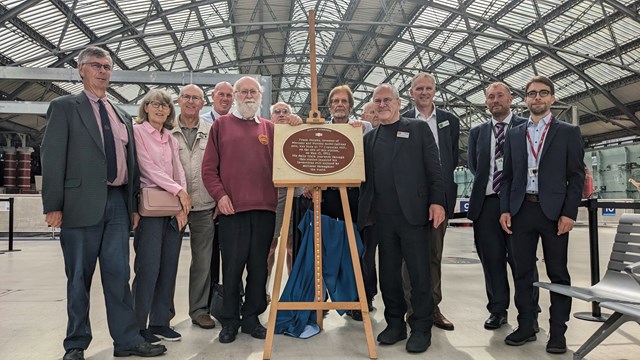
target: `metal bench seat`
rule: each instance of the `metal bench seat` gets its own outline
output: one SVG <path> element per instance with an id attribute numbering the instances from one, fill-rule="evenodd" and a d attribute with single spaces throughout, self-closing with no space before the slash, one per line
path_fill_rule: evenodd
<path id="1" fill-rule="evenodd" d="M 606 273 L 602 280 L 593 286 L 586 288 L 548 283 L 537 282 L 533 285 L 561 294 L 589 302 L 599 302 L 601 307 L 615 312 L 574 354 L 574 359 L 581 359 L 624 323 L 630 321 L 640 322 L 640 277 L 637 273 L 640 268 L 640 214 L 625 214 L 621 217 L 618 227 Z"/>

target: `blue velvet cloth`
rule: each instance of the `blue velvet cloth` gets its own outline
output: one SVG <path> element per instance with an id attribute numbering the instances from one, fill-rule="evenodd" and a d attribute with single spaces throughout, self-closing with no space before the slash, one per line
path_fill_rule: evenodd
<path id="1" fill-rule="evenodd" d="M 354 271 L 351 258 L 345 222 L 322 215 L 321 219 L 322 227 L 323 277 L 325 287 L 332 301 L 340 302 L 347 301 L 358 301 L 358 297 Z M 303 234 L 300 248 L 287 283 L 280 298 L 280 302 L 314 302 L 314 240 L 313 211 L 307 210 L 298 227 Z M 275 333 L 299 337 L 307 327 L 316 325 L 316 310 L 279 310 L 277 314 Z M 353 224 L 359 258 L 363 250 L 362 242 L 355 226 Z M 345 310 L 337 310 L 340 315 L 344 314 Z"/>

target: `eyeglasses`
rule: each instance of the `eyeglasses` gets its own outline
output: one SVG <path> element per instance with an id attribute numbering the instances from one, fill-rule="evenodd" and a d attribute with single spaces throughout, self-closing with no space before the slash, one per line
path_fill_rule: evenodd
<path id="1" fill-rule="evenodd" d="M 289 110 L 285 108 L 286 109 L 275 109 L 273 112 L 273 114 L 289 114 Z"/>
<path id="2" fill-rule="evenodd" d="M 156 109 L 160 109 L 160 108 L 164 110 L 170 109 L 170 106 L 164 103 L 156 102 L 157 101 L 153 101 L 149 103 L 152 107 Z"/>
<path id="3" fill-rule="evenodd" d="M 193 100 L 194 102 L 198 101 L 203 100 L 203 98 L 202 96 L 188 95 L 180 95 L 180 97 L 187 101 L 189 101 Z"/>
<path id="4" fill-rule="evenodd" d="M 83 63 L 90 66 L 97 71 L 99 71 L 102 69 L 103 69 L 108 72 L 109 71 L 113 70 L 112 69 L 111 65 L 107 64 L 103 64 L 96 62 L 91 62 L 87 63 Z"/>
<path id="5" fill-rule="evenodd" d="M 382 99 L 374 99 L 373 101 L 375 105 L 379 106 L 383 104 L 388 105 L 392 103 L 395 99 L 391 98 L 386 98 Z"/>
<path id="6" fill-rule="evenodd" d="M 250 89 L 252 90 L 240 90 L 235 92 L 242 94 L 240 95 L 245 96 L 246 96 L 250 94 L 253 96 L 258 96 L 256 95 L 260 93 L 261 92 L 255 89 Z"/>
<path id="7" fill-rule="evenodd" d="M 536 98 L 537 95 L 540 95 L 540 97 L 546 97 L 550 95 L 552 93 L 548 90 L 541 90 L 539 91 L 530 91 L 526 93 L 526 96 L 531 99 Z"/>

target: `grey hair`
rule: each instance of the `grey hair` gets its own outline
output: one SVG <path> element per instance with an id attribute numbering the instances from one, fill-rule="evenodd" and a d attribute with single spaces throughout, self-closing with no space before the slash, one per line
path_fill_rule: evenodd
<path id="1" fill-rule="evenodd" d="M 99 47 L 93 46 L 89 46 L 81 51 L 78 56 L 78 64 L 84 64 L 90 56 L 91 57 L 104 58 L 108 58 L 110 63 L 113 63 L 110 54 L 105 50 Z"/>
<path id="2" fill-rule="evenodd" d="M 278 105 L 282 105 L 286 106 L 291 114 L 292 114 L 292 109 L 290 105 L 284 102 L 278 102 L 272 105 L 271 105 L 270 109 L 270 113 L 273 114 L 274 108 Z"/>

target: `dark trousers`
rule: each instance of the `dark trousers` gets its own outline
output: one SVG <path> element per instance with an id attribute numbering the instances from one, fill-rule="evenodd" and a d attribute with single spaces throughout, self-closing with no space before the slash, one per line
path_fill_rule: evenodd
<path id="1" fill-rule="evenodd" d="M 165 217 L 141 217 L 135 232 L 134 247 L 136 254 L 134 266 L 135 276 L 132 286 L 132 290 L 134 301 L 134 308 L 138 325 L 142 329 L 147 329 L 147 321 L 149 326 L 169 326 L 171 320 L 175 315 L 174 298 L 177 270 L 181 243 L 181 239 L 175 218 Z"/>
<path id="2" fill-rule="evenodd" d="M 92 339 L 89 316 L 90 298 L 90 289 L 97 259 L 100 260 L 101 278 L 105 300 L 109 330 L 116 350 L 135 346 L 143 341 L 139 333 L 135 320 L 129 283 L 129 237 L 130 221 L 125 199 L 126 193 L 123 188 L 109 188 L 104 217 L 98 224 L 86 227 L 72 228 L 62 227 L 60 237 L 67 279 L 67 306 L 68 320 L 66 337 L 63 344 L 65 350 L 76 348 L 87 349 Z"/>
<path id="3" fill-rule="evenodd" d="M 378 244 L 375 231 L 373 226 L 366 226 L 361 232 L 361 237 L 364 246 L 364 250 L 361 259 L 361 265 L 367 301 L 371 301 L 378 292 L 378 281 L 376 267 L 376 249 Z"/>
<path id="4" fill-rule="evenodd" d="M 275 225 L 275 213 L 271 211 L 255 210 L 228 215 L 219 215 L 220 246 L 222 255 L 224 296 L 221 323 L 225 326 L 237 327 L 241 325 L 246 328 L 251 329 L 259 323 L 258 316 L 265 311 L 267 306 L 266 299 L 267 260 Z M 240 295 L 238 289 L 242 282 L 242 276 L 246 266 L 247 272 L 245 295 L 245 301 L 239 312 Z"/>
<path id="5" fill-rule="evenodd" d="M 514 264 L 515 302 L 518 309 L 518 321 L 520 326 L 531 327 L 537 311 L 537 305 L 533 299 L 533 286 L 536 262 L 536 251 L 539 237 L 541 238 L 547 274 L 552 283 L 570 285 L 570 277 L 567 266 L 568 233 L 557 236 L 557 221 L 549 220 L 542 211 L 540 203 L 524 201 L 520 210 L 512 219 L 512 227 L 513 233 L 510 240 Z M 550 296 L 551 303 L 550 310 L 550 332 L 551 336 L 564 335 L 571 308 L 571 298 L 557 293 L 552 292 Z"/>
<path id="6" fill-rule="evenodd" d="M 421 226 L 415 226 L 408 223 L 403 215 L 377 214 L 376 218 L 385 220 L 377 222 L 374 226 L 379 245 L 380 286 L 385 307 L 385 318 L 389 326 L 404 328 L 405 324 L 404 318 L 407 308 L 403 293 L 401 269 L 403 260 L 406 264 L 411 285 L 411 303 L 413 311 L 408 320 L 413 331 L 431 331 L 434 307 L 429 260 L 430 246 L 429 248 L 430 229 L 429 225 Z"/>
<path id="7" fill-rule="evenodd" d="M 499 223 L 500 211 L 499 198 L 495 195 L 485 197 L 479 217 L 473 223 L 475 245 L 484 270 L 485 285 L 488 301 L 487 308 L 490 313 L 503 313 L 509 308 L 510 300 L 510 290 L 507 271 L 507 263 L 514 273 L 513 259 L 508 248 L 508 236 L 502 229 Z M 537 307 L 539 295 L 539 288 L 533 287 L 533 299 Z M 537 267 L 534 267 L 534 282 L 538 280 L 538 274 Z"/>
<path id="8" fill-rule="evenodd" d="M 211 285 L 218 284 L 220 281 L 220 258 L 221 258 L 219 242 L 219 220 L 217 216 L 214 220 L 214 224 L 213 245 L 212 249 L 211 270 Z"/>
<path id="9" fill-rule="evenodd" d="M 440 313 L 439 304 L 442 299 L 441 274 L 441 267 L 444 241 L 444 237 L 448 224 L 448 217 L 446 217 L 439 227 L 435 229 L 429 225 L 429 230 L 430 236 L 428 240 L 430 250 L 428 260 L 429 258 L 429 262 L 434 308 L 434 313 Z M 406 264 L 403 263 L 402 268 L 402 280 L 405 300 L 407 304 L 407 315 L 411 315 L 413 311 L 411 299 L 412 289 Z"/>

